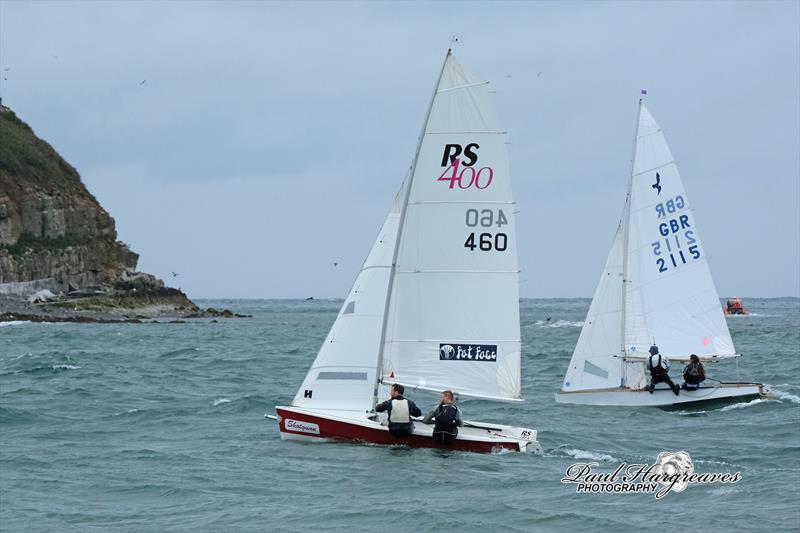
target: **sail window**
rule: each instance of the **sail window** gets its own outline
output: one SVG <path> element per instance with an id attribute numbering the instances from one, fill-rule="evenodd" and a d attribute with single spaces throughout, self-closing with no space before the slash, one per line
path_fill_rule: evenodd
<path id="1" fill-rule="evenodd" d="M 352 314 L 354 313 L 355 301 L 350 301 L 346 306 L 342 314 Z"/>
<path id="2" fill-rule="evenodd" d="M 367 372 L 333 372 L 329 371 L 327 372 L 320 372 L 317 377 L 318 380 L 356 380 L 363 381 L 367 380 Z"/>
<path id="3" fill-rule="evenodd" d="M 584 364 L 584 372 L 604 379 L 608 379 L 608 372 L 596 365 L 585 359 Z"/>

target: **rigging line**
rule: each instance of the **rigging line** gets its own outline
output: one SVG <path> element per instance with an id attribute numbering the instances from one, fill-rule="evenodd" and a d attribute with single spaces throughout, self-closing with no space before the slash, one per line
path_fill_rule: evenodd
<path id="1" fill-rule="evenodd" d="M 409 270 L 403 270 L 397 269 L 396 272 L 404 274 L 435 274 L 444 273 L 467 274 L 475 273 L 478 274 L 516 274 L 520 273 L 520 270 L 466 270 L 444 269 L 431 269 Z"/>
<path id="2" fill-rule="evenodd" d="M 662 133 L 662 130 L 659 126 L 656 131 L 650 132 L 643 135 L 637 135 L 636 139 L 638 140 L 639 139 L 654 135 L 660 133 Z"/>
<path id="3" fill-rule="evenodd" d="M 501 135 L 508 134 L 508 130 L 479 130 L 469 131 L 465 130 L 463 131 L 449 130 L 447 131 L 426 131 L 426 135 L 435 135 L 458 134 L 496 134 Z"/>
<path id="4" fill-rule="evenodd" d="M 446 92 L 468 88 L 473 87 L 488 85 L 490 81 L 480 81 L 482 82 L 477 82 L 449 88 L 445 89 L 437 90 L 435 94 L 440 94 Z"/>
<path id="5" fill-rule="evenodd" d="M 646 170 L 635 173 L 632 175 L 635 177 L 663 168 L 670 165 L 675 164 L 677 165 L 677 160 L 673 159 L 671 161 Z"/>
<path id="6" fill-rule="evenodd" d="M 516 205 L 516 201 L 503 201 L 495 200 L 497 201 L 477 200 L 431 200 L 429 201 L 419 201 L 409 202 L 409 205 L 439 204 L 475 204 L 512 205 Z"/>

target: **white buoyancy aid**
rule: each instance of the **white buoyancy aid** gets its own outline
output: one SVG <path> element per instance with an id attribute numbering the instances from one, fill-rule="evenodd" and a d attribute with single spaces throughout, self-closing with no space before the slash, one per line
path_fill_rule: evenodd
<path id="1" fill-rule="evenodd" d="M 409 405 L 407 399 L 393 399 L 391 403 L 391 409 L 389 419 L 389 423 L 409 423 L 411 420 L 409 412 Z"/>
<path id="2" fill-rule="evenodd" d="M 654 353 L 649 358 L 648 365 L 648 369 L 652 370 L 660 367 L 662 370 L 667 371 L 669 368 L 669 362 L 667 357 L 662 355 L 659 353 Z"/>

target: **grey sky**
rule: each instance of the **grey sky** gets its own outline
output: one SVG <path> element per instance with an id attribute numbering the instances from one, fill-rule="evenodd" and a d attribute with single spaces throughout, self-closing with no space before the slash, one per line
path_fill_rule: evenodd
<path id="1" fill-rule="evenodd" d="M 132 3 L 4 2 L 0 3 L 0 61 L 3 101 L 76 167 L 91 190 L 116 219 L 120 237 L 141 254 L 140 268 L 171 281 L 170 271 L 181 273 L 176 282 L 192 297 L 344 297 L 372 243 L 411 160 L 432 87 L 451 35 L 458 35 L 457 58 L 493 83 L 500 115 L 509 132 L 512 173 L 519 209 L 518 226 L 524 297 L 591 296 L 605 261 L 624 200 L 639 89 L 649 89 L 647 104 L 666 133 L 690 198 L 720 295 L 761 296 L 800 295 L 800 2 L 590 3 Z"/>

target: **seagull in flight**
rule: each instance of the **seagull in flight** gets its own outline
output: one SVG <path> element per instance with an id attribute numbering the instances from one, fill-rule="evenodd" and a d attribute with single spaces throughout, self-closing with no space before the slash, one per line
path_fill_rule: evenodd
<path id="1" fill-rule="evenodd" d="M 147 80 L 145 79 L 143 80 L 139 83 L 140 86 L 146 83 Z"/>
<path id="2" fill-rule="evenodd" d="M 171 271 L 171 273 L 173 277 L 177 277 L 179 274 L 173 271 L 172 273 Z"/>
<path id="3" fill-rule="evenodd" d="M 662 188 L 660 182 L 661 181 L 659 173 L 656 173 L 656 182 L 650 186 L 652 187 L 652 188 L 657 190 L 657 194 L 660 194 Z"/>

